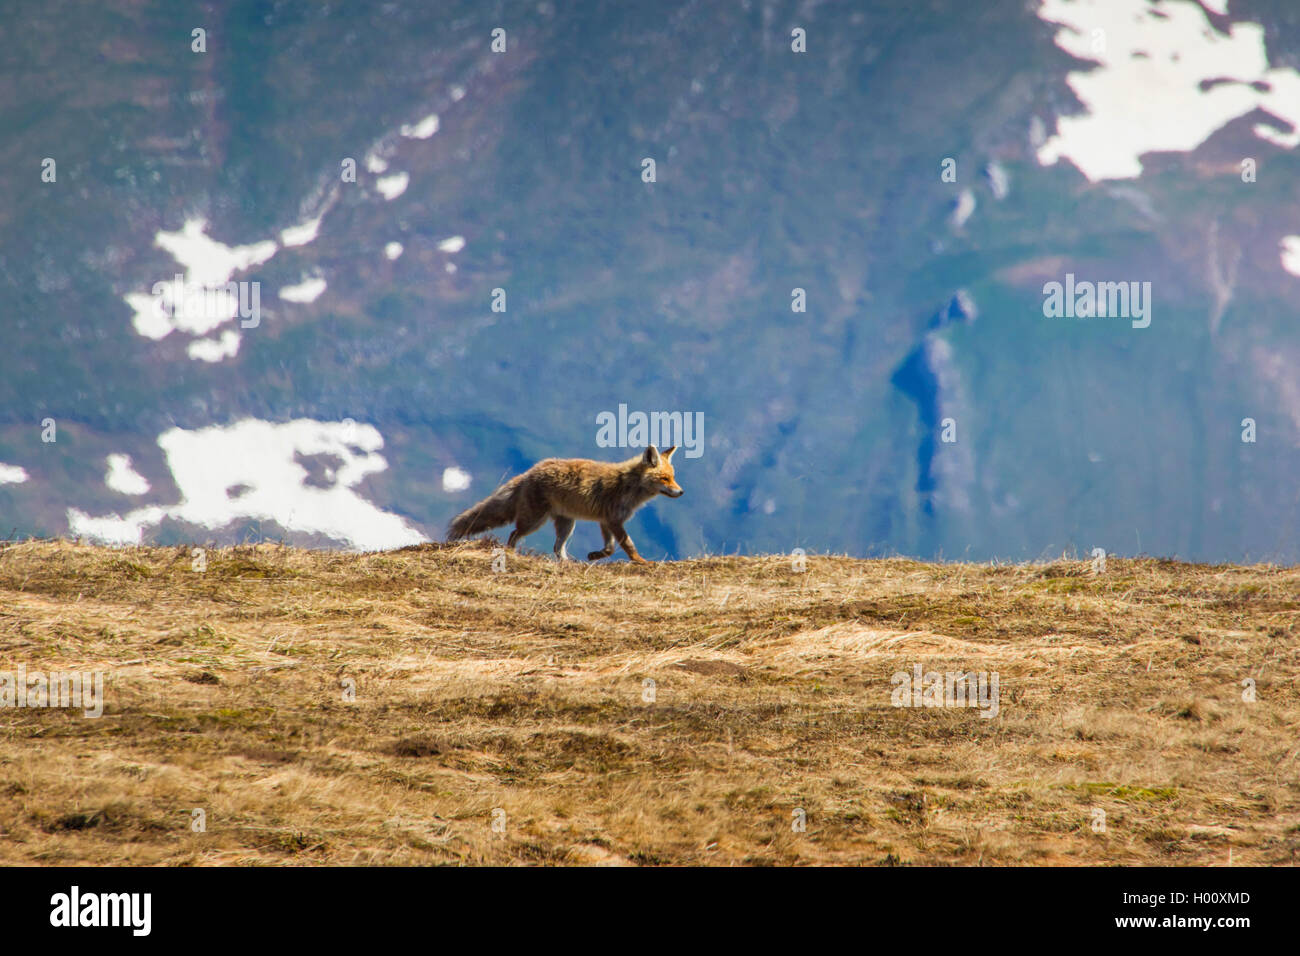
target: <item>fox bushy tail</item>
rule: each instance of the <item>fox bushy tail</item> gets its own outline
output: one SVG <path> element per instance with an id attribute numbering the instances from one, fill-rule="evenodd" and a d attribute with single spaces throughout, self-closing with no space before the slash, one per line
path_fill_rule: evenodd
<path id="1" fill-rule="evenodd" d="M 517 477 L 499 488 L 489 496 L 453 519 L 449 526 L 447 540 L 454 541 L 513 522 L 516 517 L 516 507 L 515 500 L 519 482 Z"/>

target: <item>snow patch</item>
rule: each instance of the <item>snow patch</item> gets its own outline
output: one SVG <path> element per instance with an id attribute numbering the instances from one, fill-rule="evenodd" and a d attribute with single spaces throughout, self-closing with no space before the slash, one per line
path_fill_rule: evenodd
<path id="1" fill-rule="evenodd" d="M 155 244 L 169 253 L 186 269 L 185 278 L 187 283 L 208 287 L 220 286 L 230 281 L 233 274 L 266 262 L 276 253 L 278 246 L 273 240 L 267 240 L 243 246 L 228 246 L 207 236 L 208 220 L 197 218 L 187 221 L 179 231 L 170 233 L 161 230 L 155 237 Z"/>
<path id="2" fill-rule="evenodd" d="M 78 537 L 83 537 L 109 545 L 138 545 L 142 542 L 143 530 L 146 524 L 155 524 L 165 516 L 162 508 L 139 509 L 122 518 L 115 514 L 95 518 L 75 508 L 68 508 L 67 515 L 70 533 Z"/>
<path id="3" fill-rule="evenodd" d="M 468 489 L 471 483 L 471 477 L 469 473 L 455 465 L 444 469 L 442 480 L 442 487 L 445 492 L 460 492 Z"/>
<path id="4" fill-rule="evenodd" d="M 985 173 L 994 196 L 999 201 L 1005 199 L 1009 192 L 1009 178 L 1004 168 L 999 164 L 995 162 L 987 165 L 985 169 Z"/>
<path id="5" fill-rule="evenodd" d="M 969 219 L 976 207 L 976 201 L 973 191 L 965 188 L 957 197 L 949 220 L 955 228 L 961 228 Z"/>
<path id="6" fill-rule="evenodd" d="M 307 244 L 315 240 L 318 236 L 320 227 L 323 217 L 323 212 L 322 215 L 299 225 L 289 227 L 280 232 L 281 240 L 285 247 L 294 247 Z"/>
<path id="7" fill-rule="evenodd" d="M 111 489 L 127 495 L 139 495 L 147 493 L 150 489 L 150 485 L 146 479 L 133 469 L 130 456 L 125 454 L 110 454 L 107 458 L 108 468 L 104 483 Z"/>
<path id="8" fill-rule="evenodd" d="M 296 285 L 281 288 L 278 294 L 282 300 L 298 303 L 310 303 L 315 301 L 327 288 L 326 280 L 319 277 L 311 277 Z"/>
<path id="9" fill-rule="evenodd" d="M 1292 149 L 1300 144 L 1300 128 L 1293 129 L 1292 133 L 1285 133 L 1269 125 L 1261 123 L 1252 127 L 1254 133 L 1261 138 L 1284 149 Z"/>
<path id="10" fill-rule="evenodd" d="M 399 130 L 402 136 L 415 139 L 428 139 L 438 132 L 440 125 L 440 120 L 437 114 L 433 114 L 412 125 L 402 125 Z"/>
<path id="11" fill-rule="evenodd" d="M 1060 26 L 1054 41 L 1064 51 L 1100 66 L 1068 74 L 1067 82 L 1086 109 L 1082 114 L 1060 117 L 1057 133 L 1038 148 L 1038 161 L 1046 166 L 1068 157 L 1090 181 L 1133 178 L 1142 175 L 1141 154 L 1151 151 L 1192 151 L 1226 123 L 1260 108 L 1295 126 L 1300 126 L 1300 73 L 1291 68 L 1269 68 L 1261 24 L 1235 22 L 1226 35 L 1213 28 L 1202 8 L 1191 0 L 1162 3 L 1156 9 L 1143 0 L 1040 0 L 1039 18 Z M 1281 145 L 1291 138 L 1276 133 L 1267 139 Z M 1201 89 L 1202 81 L 1229 79 Z M 1217 13 L 1227 8 L 1225 1 L 1212 7 Z"/>
<path id="12" fill-rule="evenodd" d="M 113 544 L 140 543 L 144 530 L 168 518 L 215 530 L 242 519 L 273 521 L 290 531 L 322 535 L 365 551 L 419 544 L 426 539 L 397 515 L 386 513 L 359 495 L 354 488 L 370 475 L 387 469 L 386 460 L 376 452 L 384 446 L 381 434 L 372 426 L 348 422 L 330 423 L 302 419 L 280 424 L 248 419 L 229 426 L 213 426 L 198 430 L 170 429 L 158 438 L 182 500 L 176 505 L 143 507 L 123 515 L 91 516 L 73 507 L 66 512 L 71 533 Z M 309 472 L 296 460 L 298 456 L 328 455 L 343 462 L 329 474 L 329 487 L 308 484 Z"/>
<path id="13" fill-rule="evenodd" d="M 0 485 L 24 483 L 30 479 L 24 468 L 0 463 Z"/>
<path id="14" fill-rule="evenodd" d="M 214 363 L 230 358 L 236 355 L 238 351 L 241 337 L 238 333 L 232 330 L 225 330 L 219 338 L 209 338 L 201 339 L 191 342 L 187 348 L 187 354 L 191 359 Z"/>
<path id="15" fill-rule="evenodd" d="M 386 200 L 394 200 L 405 192 L 409 184 L 409 174 L 405 172 L 400 172 L 380 178 L 376 181 L 376 187 Z"/>
<path id="16" fill-rule="evenodd" d="M 1283 268 L 1295 275 L 1300 276 L 1300 235 L 1283 237 L 1281 259 Z"/>
<path id="17" fill-rule="evenodd" d="M 206 236 L 207 220 L 190 219 L 176 232 L 158 231 L 154 243 L 170 253 L 184 270 L 179 283 L 174 278 L 155 283 L 150 294 L 130 293 L 122 297 L 134 313 L 133 324 L 140 335 L 158 341 L 177 330 L 196 335 L 204 335 L 239 315 L 240 298 L 227 287 L 235 271 L 243 271 L 269 260 L 278 250 L 276 243 L 269 240 L 244 246 L 230 247 Z"/>

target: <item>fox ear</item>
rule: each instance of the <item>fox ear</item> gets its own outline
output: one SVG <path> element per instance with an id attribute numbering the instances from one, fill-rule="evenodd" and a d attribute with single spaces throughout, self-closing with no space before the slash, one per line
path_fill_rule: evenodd
<path id="1" fill-rule="evenodd" d="M 660 453 L 654 445 L 649 445 L 646 449 L 643 458 L 643 462 L 650 467 L 655 467 L 659 465 L 660 461 Z"/>
<path id="2" fill-rule="evenodd" d="M 669 448 L 661 453 L 662 457 L 666 460 L 670 460 L 677 449 L 677 446 L 674 445 Z"/>

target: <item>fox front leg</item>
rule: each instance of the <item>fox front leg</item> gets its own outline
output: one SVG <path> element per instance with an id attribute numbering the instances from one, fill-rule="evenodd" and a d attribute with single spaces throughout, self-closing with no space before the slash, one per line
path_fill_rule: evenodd
<path id="1" fill-rule="evenodd" d="M 640 564 L 646 564 L 651 563 L 639 555 L 629 535 L 621 524 L 612 527 L 616 539 L 632 562 Z"/>
<path id="2" fill-rule="evenodd" d="M 601 529 L 604 541 L 604 546 L 603 550 L 595 551 L 590 552 L 587 557 L 589 561 L 594 561 L 602 559 L 612 555 L 615 549 L 615 540 L 613 532 L 608 525 L 601 523 Z"/>

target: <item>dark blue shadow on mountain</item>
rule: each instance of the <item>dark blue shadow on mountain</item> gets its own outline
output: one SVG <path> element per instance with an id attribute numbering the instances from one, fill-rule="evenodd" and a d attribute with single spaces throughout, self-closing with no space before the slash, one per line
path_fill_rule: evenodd
<path id="1" fill-rule="evenodd" d="M 931 495 L 935 488 L 933 461 L 935 453 L 935 430 L 938 424 L 939 394 L 938 379 L 927 360 L 925 347 L 923 343 L 912 350 L 891 377 L 891 384 L 917 404 L 921 433 L 916 452 L 918 473 L 916 491 L 921 495 L 923 511 L 928 515 L 933 515 Z"/>

